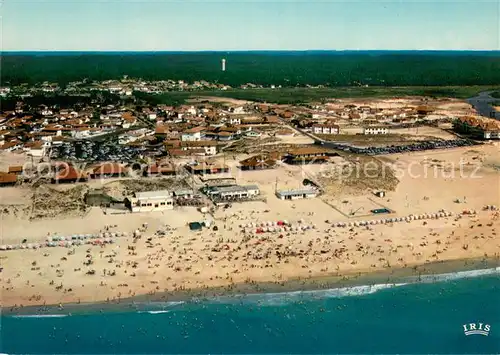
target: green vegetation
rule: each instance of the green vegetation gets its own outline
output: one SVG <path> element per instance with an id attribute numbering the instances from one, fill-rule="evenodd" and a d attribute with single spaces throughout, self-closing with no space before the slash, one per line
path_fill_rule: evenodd
<path id="1" fill-rule="evenodd" d="M 243 84 L 252 83 L 267 86 L 272 84 L 292 87 L 310 85 L 325 85 L 331 87 L 363 85 L 386 86 L 493 85 L 500 83 L 500 59 L 499 52 L 478 52 L 386 51 L 334 52 L 330 51 L 298 51 L 294 52 L 244 52 L 152 53 L 65 53 L 45 52 L 23 53 L 2 53 L 2 65 L 1 78 L 2 84 L 38 83 L 43 81 L 56 82 L 63 84 L 71 81 L 120 79 L 126 74 L 131 78 L 142 78 L 146 80 L 159 80 L 168 79 L 189 81 L 204 80 L 211 82 L 217 82 L 237 87 Z M 227 59 L 227 72 L 220 71 L 220 62 L 223 57 Z"/>
<path id="2" fill-rule="evenodd" d="M 500 90 L 498 91 L 496 91 L 492 92 L 490 96 L 494 97 L 495 98 L 499 98 L 500 100 Z"/>
<path id="3" fill-rule="evenodd" d="M 464 87 L 453 87 L 357 87 L 335 88 L 291 88 L 271 89 L 267 88 L 261 89 L 233 89 L 226 91 L 175 92 L 170 92 L 162 94 L 154 95 L 139 93 L 136 98 L 146 101 L 150 104 L 161 104 L 176 105 L 184 103 L 189 97 L 223 97 L 260 102 L 284 104 L 298 104 L 310 102 L 319 102 L 323 100 L 339 98 L 363 98 L 367 97 L 382 98 L 413 96 L 442 97 L 446 97 L 464 99 L 474 96 L 480 92 L 490 90 L 491 87 L 474 86 Z"/>

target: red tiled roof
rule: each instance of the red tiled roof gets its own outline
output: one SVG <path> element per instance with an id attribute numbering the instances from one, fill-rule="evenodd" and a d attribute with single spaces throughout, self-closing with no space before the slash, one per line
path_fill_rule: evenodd
<path id="1" fill-rule="evenodd" d="M 17 175 L 15 174 L 10 173 L 0 172 L 0 183 L 3 184 L 13 183 L 17 182 Z"/>
<path id="2" fill-rule="evenodd" d="M 8 169 L 8 173 L 19 173 L 23 171 L 23 166 L 9 166 Z"/>
<path id="3" fill-rule="evenodd" d="M 43 145 L 43 142 L 41 141 L 35 141 L 33 142 L 29 142 L 24 145 L 25 148 L 36 149 L 42 149 Z"/>
<path id="4" fill-rule="evenodd" d="M 121 165 L 117 163 L 111 162 L 107 162 L 109 163 L 104 163 L 96 167 L 92 170 L 94 174 L 98 174 L 97 175 L 101 174 L 105 175 L 114 174 L 122 174 L 127 173 L 127 169 Z"/>
<path id="5" fill-rule="evenodd" d="M 64 168 L 56 174 L 55 179 L 55 180 L 60 181 L 69 180 L 86 179 L 87 177 L 88 176 L 84 173 L 79 171 L 74 167 L 66 164 L 66 167 Z"/>
<path id="6" fill-rule="evenodd" d="M 201 132 L 205 130 L 206 128 L 201 126 L 198 126 L 191 128 L 184 131 L 183 133 L 187 133 L 188 134 Z"/>

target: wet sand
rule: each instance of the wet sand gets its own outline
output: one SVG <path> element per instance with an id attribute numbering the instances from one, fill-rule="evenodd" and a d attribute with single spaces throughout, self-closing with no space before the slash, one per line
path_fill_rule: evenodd
<path id="1" fill-rule="evenodd" d="M 290 280 L 281 283 L 267 282 L 244 284 L 237 284 L 230 286 L 158 293 L 153 295 L 143 295 L 106 302 L 82 303 L 73 303 L 54 305 L 15 307 L 4 307 L 0 309 L 4 315 L 52 315 L 77 313 L 118 312 L 136 310 L 158 302 L 198 302 L 219 297 L 229 297 L 240 298 L 246 295 L 270 293 L 283 293 L 301 291 L 309 291 L 335 289 L 387 284 L 410 283 L 426 282 L 424 277 L 432 275 L 452 274 L 467 271 L 500 268 L 500 257 L 494 258 L 479 258 L 434 262 L 421 265 L 417 265 L 400 268 L 393 268 L 371 272 L 355 272 L 338 276 L 334 275 L 328 276 Z"/>

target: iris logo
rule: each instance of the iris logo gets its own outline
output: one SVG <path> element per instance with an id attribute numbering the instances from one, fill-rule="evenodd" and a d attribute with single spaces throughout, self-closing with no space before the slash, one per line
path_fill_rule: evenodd
<path id="1" fill-rule="evenodd" d="M 464 324 L 463 327 L 464 333 L 466 336 L 473 335 L 479 335 L 488 336 L 490 331 L 491 327 L 489 324 L 479 323 L 471 323 L 467 324 Z"/>

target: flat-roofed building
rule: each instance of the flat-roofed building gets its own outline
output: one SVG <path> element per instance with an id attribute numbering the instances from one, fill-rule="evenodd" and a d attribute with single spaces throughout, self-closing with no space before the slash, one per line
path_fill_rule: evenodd
<path id="1" fill-rule="evenodd" d="M 187 171 L 193 174 L 199 175 L 208 174 L 219 174 L 228 173 L 230 169 L 227 165 L 223 164 L 206 162 L 202 162 L 197 164 L 191 165 L 186 165 L 186 167 Z"/>
<path id="2" fill-rule="evenodd" d="M 260 190 L 258 186 L 254 185 L 247 185 L 243 186 L 237 185 L 232 186 L 224 186 L 212 187 L 206 188 L 206 193 L 210 198 L 218 200 L 233 200 L 246 199 L 254 197 L 260 194 Z"/>
<path id="3" fill-rule="evenodd" d="M 284 200 L 292 200 L 308 198 L 313 198 L 318 196 L 318 191 L 313 189 L 300 189 L 296 190 L 282 190 L 276 191 L 276 195 L 279 199 Z"/>
<path id="4" fill-rule="evenodd" d="M 368 126 L 363 129 L 363 133 L 366 135 L 389 134 L 389 130 L 387 127 L 379 126 Z"/>
<path id="5" fill-rule="evenodd" d="M 173 209 L 173 200 L 172 193 L 166 190 L 161 190 L 157 191 L 136 192 L 133 197 L 127 197 L 125 201 L 125 205 L 133 212 L 153 212 L 160 211 L 169 210 Z"/>

